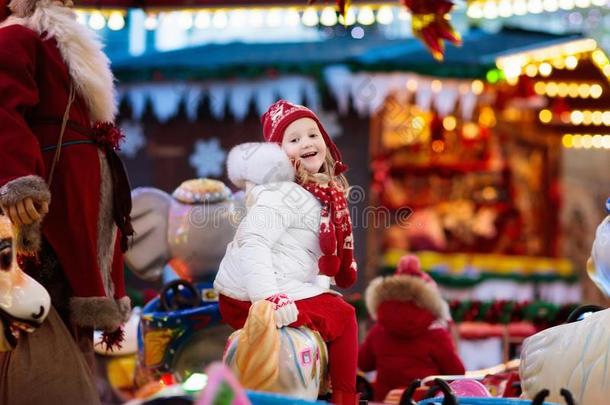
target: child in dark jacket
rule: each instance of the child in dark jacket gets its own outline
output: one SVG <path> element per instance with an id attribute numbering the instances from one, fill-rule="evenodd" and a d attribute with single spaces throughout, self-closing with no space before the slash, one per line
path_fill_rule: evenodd
<path id="1" fill-rule="evenodd" d="M 359 350 L 358 366 L 363 371 L 377 371 L 377 376 L 374 386 L 374 401 L 382 401 L 390 390 L 406 386 L 413 380 L 431 375 L 464 374 L 465 370 L 448 331 L 448 322 L 451 320 L 447 304 L 442 298 L 435 283 L 428 274 L 421 271 L 418 258 L 413 255 L 407 255 L 401 258 L 395 275 L 375 278 L 367 288 L 365 295 L 367 308 L 372 319 L 377 321 L 371 329 Z"/>

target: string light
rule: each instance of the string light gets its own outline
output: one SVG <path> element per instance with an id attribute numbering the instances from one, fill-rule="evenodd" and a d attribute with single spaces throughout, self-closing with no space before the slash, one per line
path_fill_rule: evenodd
<path id="1" fill-rule="evenodd" d="M 335 8 L 331 7 L 325 7 L 322 11 L 320 18 L 320 23 L 325 26 L 333 26 L 337 24 L 337 14 Z"/>
<path id="2" fill-rule="evenodd" d="M 515 0 L 511 2 L 511 0 L 482 0 L 480 1 L 473 1 L 468 5 L 467 12 L 468 17 L 474 19 L 494 19 L 498 17 L 508 18 L 514 15 L 521 16 L 529 13 L 534 14 L 539 14 L 545 12 L 555 12 L 560 9 L 565 10 L 571 10 L 576 7 L 581 8 L 588 8 L 592 5 L 603 8 L 606 4 L 606 0 Z"/>
<path id="3" fill-rule="evenodd" d="M 552 67 L 549 63 L 545 62 L 541 63 L 538 69 L 540 73 L 540 75 L 545 77 L 549 76 L 552 72 L 553 68 Z"/>
<path id="4" fill-rule="evenodd" d="M 603 93 L 603 89 L 601 85 L 596 83 L 592 84 L 588 83 L 560 82 L 548 81 L 550 82 L 537 81 L 534 85 L 534 90 L 538 95 L 552 97 L 588 98 L 599 99 Z"/>
<path id="5" fill-rule="evenodd" d="M 498 4 L 498 14 L 500 17 L 507 18 L 513 15 L 513 10 L 512 5 L 510 0 L 501 0 Z"/>
<path id="6" fill-rule="evenodd" d="M 538 69 L 537 65 L 533 64 L 528 64 L 525 69 L 525 74 L 530 77 L 535 77 L 538 73 Z"/>
<path id="7" fill-rule="evenodd" d="M 569 113 L 569 122 L 573 125 L 583 125 L 587 126 L 590 125 L 603 126 L 610 127 L 610 110 L 605 111 L 597 110 L 574 110 Z"/>
<path id="8" fill-rule="evenodd" d="M 527 1 L 525 0 L 516 0 L 513 4 L 513 10 L 515 15 L 520 16 L 527 14 Z"/>
<path id="9" fill-rule="evenodd" d="M 559 7 L 557 1 L 558 0 L 543 0 L 543 7 L 544 11 L 549 12 L 553 12 L 557 11 Z"/>
<path id="10" fill-rule="evenodd" d="M 104 17 L 101 12 L 97 11 L 93 11 L 89 19 L 89 25 L 92 29 L 96 30 L 100 30 L 104 28 L 106 24 L 105 18 Z"/>
<path id="11" fill-rule="evenodd" d="M 312 27 L 318 25 L 319 21 L 318 14 L 315 8 L 310 7 L 305 10 L 302 16 L 302 22 L 305 26 Z"/>
<path id="12" fill-rule="evenodd" d="M 185 31 L 191 29 L 193 26 L 193 18 L 192 13 L 187 11 L 184 11 L 179 13 L 178 22 L 179 27 Z"/>
<path id="13" fill-rule="evenodd" d="M 251 27 L 256 28 L 260 28 L 261 26 L 262 28 L 265 23 L 265 14 L 264 12 L 260 10 L 255 9 L 249 11 L 247 21 Z"/>
<path id="14" fill-rule="evenodd" d="M 356 14 L 353 7 L 350 7 L 347 11 L 345 17 L 342 16 L 344 15 L 340 15 L 338 19 L 339 23 L 346 26 L 350 26 L 356 23 Z"/>
<path id="15" fill-rule="evenodd" d="M 495 2 L 486 2 L 483 7 L 483 17 L 487 19 L 493 19 L 497 18 L 498 14 L 498 11 Z"/>
<path id="16" fill-rule="evenodd" d="M 266 22 L 267 26 L 272 27 L 277 27 L 281 25 L 282 24 L 283 16 L 283 12 L 281 9 L 277 8 L 272 8 L 267 14 L 266 18 Z"/>
<path id="17" fill-rule="evenodd" d="M 297 26 L 301 24 L 299 13 L 294 9 L 289 9 L 286 14 L 286 17 L 285 15 L 287 25 L 292 26 Z"/>
<path id="18" fill-rule="evenodd" d="M 367 6 L 360 8 L 357 18 L 358 23 L 359 23 L 363 25 L 370 25 L 374 23 L 375 21 L 375 16 L 373 11 L 371 7 Z"/>
<path id="19" fill-rule="evenodd" d="M 574 0 L 559 0 L 559 7 L 564 10 L 572 10 L 574 7 Z"/>
<path id="20" fill-rule="evenodd" d="M 388 6 L 381 6 L 377 12 L 377 16 L 376 19 L 378 23 L 384 25 L 388 25 L 392 23 L 394 19 L 393 12 L 392 8 Z"/>
<path id="21" fill-rule="evenodd" d="M 483 9 L 480 4 L 475 2 L 470 5 L 467 10 L 467 16 L 470 18 L 475 19 L 479 19 L 483 18 L 484 14 L 483 13 Z"/>
<path id="22" fill-rule="evenodd" d="M 228 24 L 228 17 L 227 13 L 223 10 L 219 10 L 214 13 L 214 14 L 212 18 L 212 25 L 217 29 L 221 29 L 225 28 Z"/>
<path id="23" fill-rule="evenodd" d="M 118 11 L 114 11 L 110 13 L 110 14 L 107 25 L 110 30 L 114 31 L 118 31 L 124 28 L 125 26 L 125 20 L 123 15 L 122 12 Z"/>

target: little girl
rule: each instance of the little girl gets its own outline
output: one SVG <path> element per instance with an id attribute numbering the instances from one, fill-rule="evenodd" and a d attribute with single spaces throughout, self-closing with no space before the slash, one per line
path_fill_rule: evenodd
<path id="1" fill-rule="evenodd" d="M 246 189 L 247 214 L 240 224 L 234 239 L 228 246 L 213 285 L 220 294 L 219 303 L 223 319 L 235 329 L 243 328 L 251 303 L 264 299 L 274 303 L 276 327 L 288 326 L 295 327 L 306 326 L 319 332 L 328 345 L 330 374 L 332 387 L 332 403 L 356 405 L 357 397 L 355 391 L 358 343 L 356 318 L 354 308 L 345 302 L 339 294 L 329 289 L 332 279 L 338 287 L 347 288 L 355 282 L 357 269 L 353 256 L 353 242 L 351 222 L 345 197 L 348 184 L 342 173 L 346 168 L 341 161 L 341 155 L 315 114 L 306 107 L 280 100 L 271 106 L 262 118 L 264 138 L 269 143 L 251 143 L 239 145 L 230 152 L 227 165 L 230 179 L 236 186 Z"/>

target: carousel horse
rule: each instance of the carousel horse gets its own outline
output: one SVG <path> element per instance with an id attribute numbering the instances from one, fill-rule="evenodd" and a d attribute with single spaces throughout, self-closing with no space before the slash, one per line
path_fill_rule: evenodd
<path id="1" fill-rule="evenodd" d="M 557 400 L 560 388 L 566 388 L 572 392 L 577 403 L 582 404 L 598 404 L 607 403 L 610 393 L 610 367 L 607 366 L 610 359 L 610 309 L 594 308 L 587 306 L 578 313 L 585 313 L 592 310 L 599 310 L 581 320 L 574 314 L 570 316 L 575 322 L 557 326 L 537 333 L 524 341 L 521 357 L 520 374 L 524 393 L 530 398 L 538 391 L 544 388 L 549 389 L 551 393 L 550 400 Z M 598 226 L 591 256 L 588 264 L 588 273 L 606 295 L 610 295 L 610 215 Z M 606 205 L 610 214 L 610 198 Z"/>
<path id="2" fill-rule="evenodd" d="M 50 309 L 50 296 L 43 286 L 27 275 L 19 268 L 16 257 L 15 244 L 16 236 L 13 231 L 13 226 L 8 218 L 0 213 L 0 351 L 8 351 L 15 348 L 21 332 L 32 332 L 43 323 Z"/>
<path id="3" fill-rule="evenodd" d="M 289 396 L 312 400 L 328 391 L 327 363 L 328 359 L 326 346 L 320 335 L 316 332 L 304 327 L 299 328 L 283 327 L 277 330 L 274 318 L 274 311 L 270 302 L 262 300 L 255 303 L 251 306 L 246 323 L 243 328 L 233 333 L 228 340 L 223 360 L 233 371 L 242 385 L 251 390 L 281 393 Z"/>

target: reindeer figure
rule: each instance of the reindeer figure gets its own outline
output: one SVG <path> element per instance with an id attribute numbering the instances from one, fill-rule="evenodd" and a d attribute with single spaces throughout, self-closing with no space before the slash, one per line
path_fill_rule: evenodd
<path id="1" fill-rule="evenodd" d="M 33 332 L 45 320 L 50 308 L 50 298 L 45 288 L 22 271 L 17 264 L 14 242 L 16 240 L 10 220 L 5 216 L 0 214 L 0 347 L 0 351 L 8 351 L 14 349 L 17 344 L 17 340 L 21 332 Z"/>

